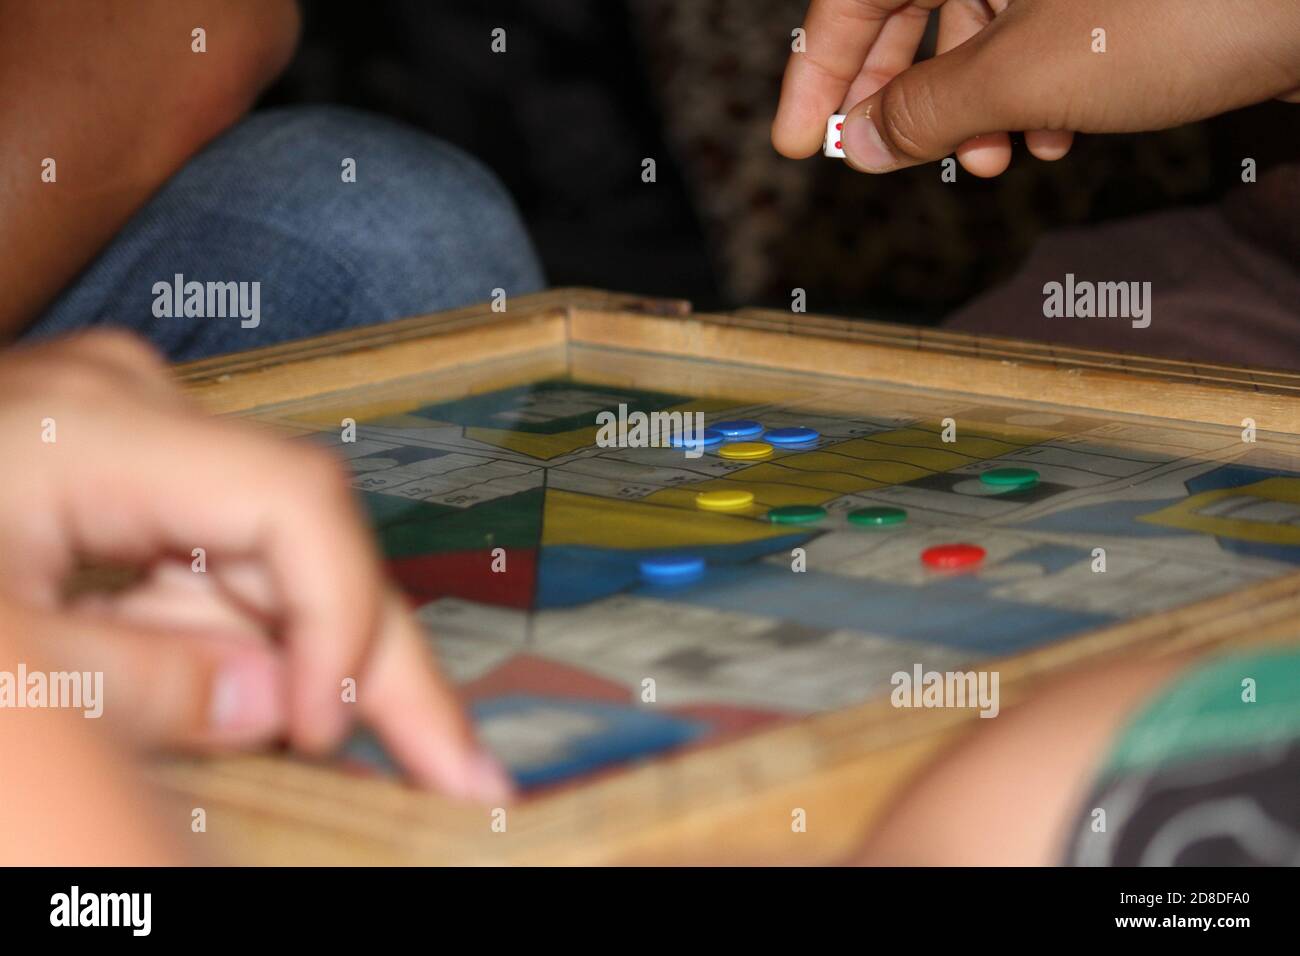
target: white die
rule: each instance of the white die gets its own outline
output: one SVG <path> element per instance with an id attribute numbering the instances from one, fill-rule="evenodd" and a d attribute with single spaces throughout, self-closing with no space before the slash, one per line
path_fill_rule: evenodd
<path id="1" fill-rule="evenodd" d="M 823 149 L 825 157 L 840 158 L 846 157 L 841 142 L 843 124 L 845 119 L 845 114 L 834 114 L 827 120 L 827 129 Z"/>

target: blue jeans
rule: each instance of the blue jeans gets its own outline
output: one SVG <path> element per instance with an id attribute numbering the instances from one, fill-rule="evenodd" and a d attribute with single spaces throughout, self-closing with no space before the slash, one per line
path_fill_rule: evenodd
<path id="1" fill-rule="evenodd" d="M 511 297 L 542 288 L 543 274 L 512 200 L 488 170 L 457 149 L 392 121 L 337 107 L 276 109 L 254 114 L 209 145 L 171 178 L 25 334 L 39 338 L 100 324 L 124 326 L 147 336 L 173 360 L 198 358 L 488 300 L 498 288 Z M 346 159 L 355 160 L 355 182 L 344 182 Z"/>

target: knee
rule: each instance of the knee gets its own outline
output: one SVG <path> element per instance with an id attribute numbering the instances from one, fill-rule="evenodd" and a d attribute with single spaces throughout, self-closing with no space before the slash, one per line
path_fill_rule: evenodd
<path id="1" fill-rule="evenodd" d="M 251 115 L 204 150 L 164 187 L 74 288 L 65 293 L 46 318 L 45 327 L 56 331 L 84 322 L 87 312 L 103 312 L 105 298 L 112 298 L 112 310 L 146 332 L 174 358 L 190 358 L 486 301 L 500 288 L 512 297 L 542 288 L 542 270 L 510 194 L 487 168 L 457 149 L 402 124 L 346 109 L 318 107 L 274 110 Z M 252 281 L 259 289 L 260 319 L 245 330 L 240 323 L 146 318 L 153 314 L 152 289 L 179 274 L 200 281 Z"/>
<path id="2" fill-rule="evenodd" d="M 240 187 L 259 182 L 266 211 L 279 229 L 316 244 L 381 299 L 400 299 L 392 307 L 428 310 L 486 300 L 497 286 L 513 294 L 535 290 L 543 285 L 541 270 L 517 208 L 505 187 L 487 167 L 457 148 L 417 130 L 381 117 L 339 107 L 310 107 L 267 111 L 249 118 L 233 135 L 240 168 L 256 167 Z"/>

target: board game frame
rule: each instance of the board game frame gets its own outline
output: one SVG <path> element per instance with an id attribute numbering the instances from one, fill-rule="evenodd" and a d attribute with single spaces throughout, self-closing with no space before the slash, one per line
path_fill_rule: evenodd
<path id="1" fill-rule="evenodd" d="M 167 760 L 153 770 L 174 812 L 189 818 L 201 807 L 215 848 L 208 857 L 243 864 L 491 864 L 825 863 L 847 859 L 883 809 L 918 768 L 971 727 L 972 711 L 939 709 L 911 715 L 903 734 L 886 700 L 878 699 L 582 781 L 509 805 L 505 833 L 493 828 L 491 808 L 458 804 L 389 779 L 347 775 L 332 768 L 274 754 Z M 906 326 L 753 309 L 727 313 L 693 313 L 688 302 L 582 289 L 560 289 L 509 300 L 504 312 L 483 304 L 180 365 L 174 374 L 190 395 L 209 413 L 231 414 L 410 376 L 577 344 L 677 357 L 724 355 L 728 363 L 1075 408 L 1238 428 L 1249 418 L 1261 434 L 1300 435 L 1300 374 L 1122 355 Z M 1249 588 L 1123 623 L 999 661 L 1004 707 L 1035 684 L 1086 660 L 1165 654 L 1292 637 L 1300 603 L 1300 571 Z M 798 834 L 790 826 L 792 808 L 803 809 L 810 825 Z"/>

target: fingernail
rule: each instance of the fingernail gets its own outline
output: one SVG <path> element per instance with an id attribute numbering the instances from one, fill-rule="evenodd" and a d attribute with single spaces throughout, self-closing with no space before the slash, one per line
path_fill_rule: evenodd
<path id="1" fill-rule="evenodd" d="M 846 158 L 854 167 L 871 172 L 887 171 L 897 165 L 898 161 L 886 146 L 877 129 L 874 121 L 870 116 L 860 113 L 851 116 L 846 120 L 843 139 Z"/>
<path id="2" fill-rule="evenodd" d="M 480 751 L 469 760 L 466 772 L 465 789 L 467 797 L 488 802 L 505 800 L 512 796 L 515 788 L 510 776 L 501 763 L 492 755 L 485 751 Z"/>
<path id="3" fill-rule="evenodd" d="M 274 666 L 256 658 L 244 657 L 231 660 L 222 665 L 213 683 L 209 705 L 209 720 L 212 728 L 225 734 L 234 733 L 264 732 L 275 728 L 282 719 L 282 702 Z"/>

